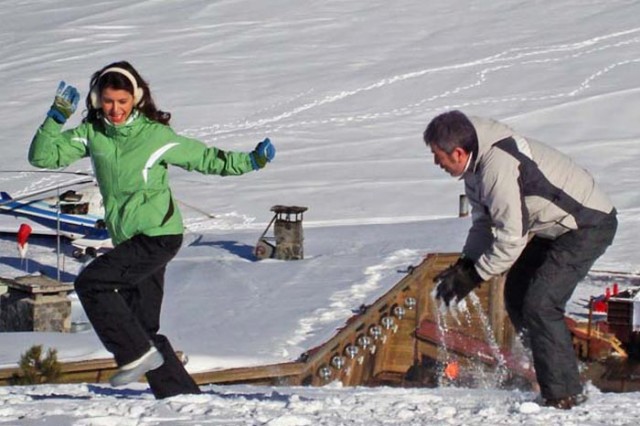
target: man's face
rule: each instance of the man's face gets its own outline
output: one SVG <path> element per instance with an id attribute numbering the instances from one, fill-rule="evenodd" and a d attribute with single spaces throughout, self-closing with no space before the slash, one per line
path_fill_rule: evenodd
<path id="1" fill-rule="evenodd" d="M 441 149 L 434 144 L 430 144 L 431 151 L 434 157 L 434 163 L 451 175 L 453 177 L 459 177 L 464 173 L 467 162 L 469 158 L 469 154 L 463 149 L 459 147 L 455 148 L 450 154 Z"/>

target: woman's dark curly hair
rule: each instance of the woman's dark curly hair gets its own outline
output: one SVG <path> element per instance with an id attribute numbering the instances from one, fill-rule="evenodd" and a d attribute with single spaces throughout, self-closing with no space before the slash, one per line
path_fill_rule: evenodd
<path id="1" fill-rule="evenodd" d="M 134 88 L 130 80 L 124 75 L 118 72 L 108 72 L 103 75 L 103 72 L 109 68 L 120 68 L 126 70 L 135 78 L 138 88 L 142 90 L 142 97 L 135 107 L 141 113 L 151 120 L 159 122 L 168 126 L 171 118 L 171 113 L 159 110 L 154 103 L 148 84 L 140 75 L 130 63 L 126 61 L 118 61 L 110 64 L 100 69 L 93 74 L 90 81 L 90 91 L 86 98 L 87 113 L 83 121 L 91 123 L 99 123 L 103 117 L 103 112 L 101 108 L 94 106 L 93 98 L 97 97 L 98 99 L 105 88 L 109 88 L 119 90 L 125 90 L 134 95 Z"/>

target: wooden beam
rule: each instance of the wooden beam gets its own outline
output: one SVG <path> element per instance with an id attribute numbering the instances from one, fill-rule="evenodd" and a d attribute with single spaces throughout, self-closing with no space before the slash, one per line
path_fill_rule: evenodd
<path id="1" fill-rule="evenodd" d="M 113 358 L 98 359 L 67 362 L 61 362 L 61 373 L 59 383 L 105 382 L 116 371 L 117 366 Z M 20 368 L 16 367 L 0 369 L 0 385 L 8 385 L 13 377 L 20 374 Z"/>
<path id="2" fill-rule="evenodd" d="M 306 370 L 306 364 L 299 362 L 286 363 L 252 367 L 244 367 L 196 373 L 190 374 L 198 385 L 206 384 L 223 383 L 254 382 L 277 381 L 301 375 Z"/>

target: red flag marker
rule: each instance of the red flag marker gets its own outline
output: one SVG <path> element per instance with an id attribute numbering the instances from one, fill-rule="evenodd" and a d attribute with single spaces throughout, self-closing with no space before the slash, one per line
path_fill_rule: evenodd
<path id="1" fill-rule="evenodd" d="M 21 258 L 25 258 L 28 248 L 28 239 L 33 229 L 27 224 L 21 224 L 17 233 L 18 250 Z"/>

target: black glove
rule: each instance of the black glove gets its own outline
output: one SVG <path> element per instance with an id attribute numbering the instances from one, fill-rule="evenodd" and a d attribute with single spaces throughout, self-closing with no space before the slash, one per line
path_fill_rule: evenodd
<path id="1" fill-rule="evenodd" d="M 455 297 L 458 302 L 468 295 L 474 288 L 479 287 L 483 280 L 476 271 L 473 260 L 465 258 L 460 258 L 457 262 L 446 269 L 433 279 L 437 286 L 436 291 L 436 299 L 442 299 L 448 307 L 450 302 Z"/>

